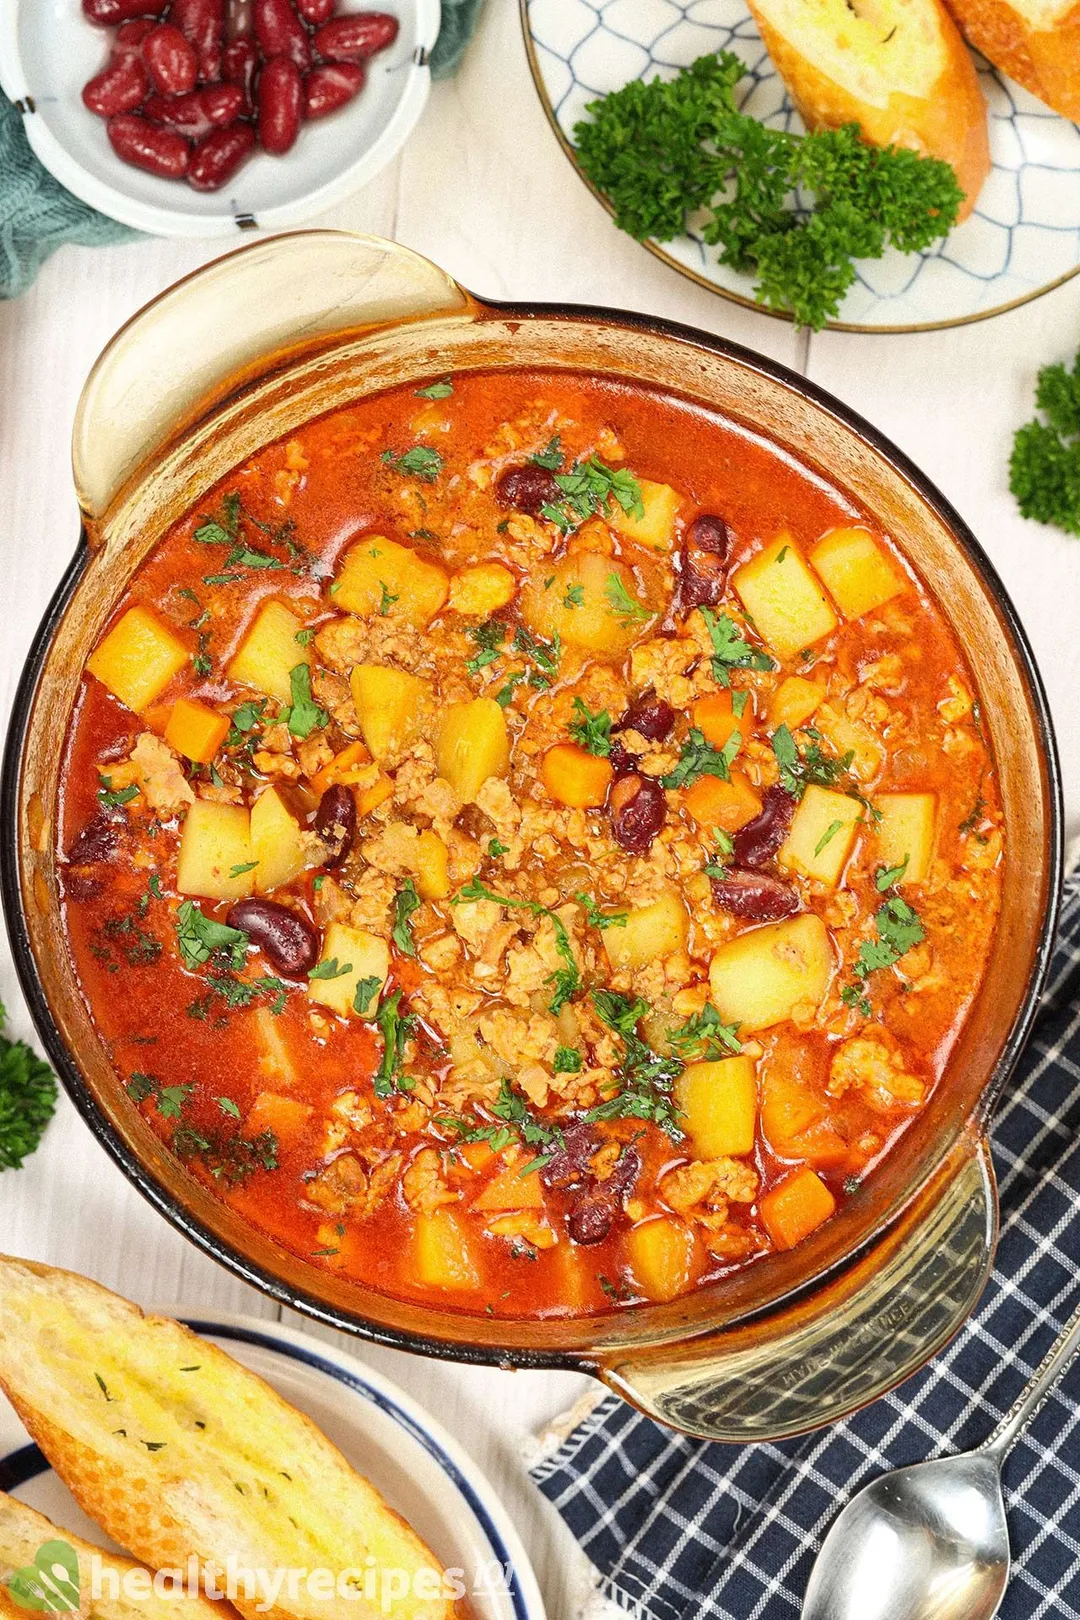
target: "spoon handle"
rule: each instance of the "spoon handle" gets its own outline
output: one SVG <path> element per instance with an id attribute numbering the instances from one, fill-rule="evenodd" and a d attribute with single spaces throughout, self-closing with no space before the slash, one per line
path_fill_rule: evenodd
<path id="1" fill-rule="evenodd" d="M 1080 1347 L 1080 1306 L 1078 1306 L 1047 1353 L 1031 1380 L 989 1438 L 979 1450 L 993 1457 L 999 1465 L 1034 1417 Z"/>

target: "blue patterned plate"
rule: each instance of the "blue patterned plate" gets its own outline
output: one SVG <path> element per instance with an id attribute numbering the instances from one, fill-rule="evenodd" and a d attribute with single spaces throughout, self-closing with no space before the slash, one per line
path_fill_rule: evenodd
<path id="1" fill-rule="evenodd" d="M 919 256 L 890 252 L 882 260 L 862 262 L 834 327 L 862 331 L 908 331 L 957 325 L 1004 312 L 1047 292 L 1080 270 L 1080 129 L 978 59 L 989 115 L 993 166 L 972 216 L 933 249 Z M 668 73 L 707 53 L 730 48 L 746 62 L 748 75 L 740 87 L 743 108 L 773 127 L 801 127 L 743 0 L 520 0 L 526 43 L 536 88 L 564 150 L 573 162 L 572 132 L 587 103 L 635 78 Z M 716 262 L 716 255 L 692 231 L 669 244 L 647 243 L 649 250 L 690 278 L 732 300 L 755 307 L 752 279 Z"/>

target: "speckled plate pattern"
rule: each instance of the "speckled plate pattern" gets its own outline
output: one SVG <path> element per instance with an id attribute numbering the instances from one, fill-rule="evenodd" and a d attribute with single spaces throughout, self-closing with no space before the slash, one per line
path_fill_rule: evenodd
<path id="1" fill-rule="evenodd" d="M 880 261 L 863 261 L 833 326 L 864 331 L 907 331 L 956 325 L 998 314 L 1048 291 L 1080 270 L 1080 129 L 976 57 L 989 114 L 992 168 L 970 219 L 921 256 L 889 251 Z M 537 90 L 568 157 L 577 165 L 571 136 L 588 102 L 636 78 L 670 73 L 704 54 L 729 48 L 744 60 L 748 71 L 738 90 L 743 109 L 773 127 L 802 128 L 742 0 L 519 0 L 529 57 Z M 648 242 L 645 246 L 676 269 L 727 298 L 756 307 L 752 279 L 718 263 L 715 253 L 692 231 L 669 243 Z"/>

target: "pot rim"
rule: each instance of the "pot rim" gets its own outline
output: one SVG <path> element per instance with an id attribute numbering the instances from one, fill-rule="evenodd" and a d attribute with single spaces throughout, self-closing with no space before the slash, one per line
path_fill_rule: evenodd
<path id="1" fill-rule="evenodd" d="M 154 1180 L 121 1138 L 92 1093 L 62 1039 L 39 978 L 23 910 L 19 868 L 19 800 L 24 748 L 40 677 L 56 631 L 90 558 L 85 528 L 72 558 L 36 630 L 17 686 L 0 769 L 0 897 L 19 983 L 39 1037 L 67 1092 L 93 1135 L 146 1200 L 198 1249 L 268 1297 L 320 1323 L 371 1342 L 447 1360 L 525 1369 L 563 1369 L 597 1373 L 607 1359 L 602 1353 L 525 1347 L 502 1348 L 401 1330 L 337 1310 L 306 1291 L 298 1291 L 232 1249 L 194 1218 L 180 1201 Z M 590 305 L 482 299 L 467 293 L 481 320 L 487 313 L 511 320 L 551 319 L 600 323 L 649 333 L 725 356 L 810 400 L 863 442 L 914 489 L 966 554 L 1001 615 L 1030 698 L 1038 749 L 1045 766 L 1049 810 L 1045 832 L 1048 904 L 1020 1004 L 971 1119 L 976 1136 L 985 1133 L 991 1113 L 1029 1035 L 1050 964 L 1059 913 L 1064 854 L 1064 813 L 1060 759 L 1045 689 L 1027 635 L 995 566 L 959 512 L 921 469 L 872 424 L 819 385 L 782 364 L 720 336 L 662 317 Z M 884 1228 L 878 1226 L 856 1249 L 761 1309 L 748 1311 L 739 1319 L 743 1324 L 785 1310 L 849 1268 L 904 1217 L 901 1208 Z M 703 1338 L 715 1330 L 704 1324 L 674 1344 Z M 913 1187 L 905 1208 L 921 1189 Z"/>

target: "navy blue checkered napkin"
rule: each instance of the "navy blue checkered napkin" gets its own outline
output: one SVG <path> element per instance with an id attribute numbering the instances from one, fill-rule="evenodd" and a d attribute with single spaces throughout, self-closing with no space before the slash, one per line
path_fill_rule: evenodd
<path id="1" fill-rule="evenodd" d="M 600 1574 L 600 1591 L 642 1620 L 788 1620 L 799 1613 L 810 1569 L 824 1531 L 849 1496 L 882 1471 L 979 1444 L 1007 1411 L 1080 1298 L 1080 878 L 1069 882 L 1049 986 L 1033 1036 L 995 1119 L 994 1154 L 1001 1192 L 1003 1227 L 994 1275 L 972 1321 L 929 1367 L 847 1422 L 800 1439 L 745 1448 L 697 1441 L 668 1431 L 609 1395 L 531 1475 L 552 1500 Z M 1080 1360 L 1076 1361 L 1005 1466 L 1006 1497 L 1015 1565 L 1001 1620 L 1080 1620 Z"/>

